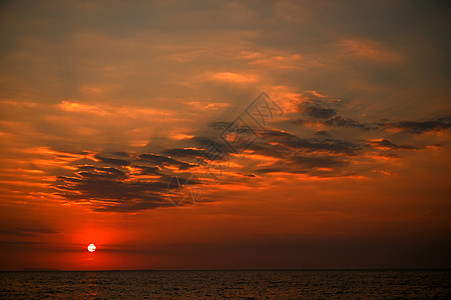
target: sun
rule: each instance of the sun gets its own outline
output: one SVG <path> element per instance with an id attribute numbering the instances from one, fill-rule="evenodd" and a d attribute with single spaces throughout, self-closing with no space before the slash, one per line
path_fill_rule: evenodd
<path id="1" fill-rule="evenodd" d="M 96 251 L 96 247 L 95 245 L 91 243 L 91 245 L 90 243 L 87 247 L 87 250 L 92 253 L 92 252 Z"/>

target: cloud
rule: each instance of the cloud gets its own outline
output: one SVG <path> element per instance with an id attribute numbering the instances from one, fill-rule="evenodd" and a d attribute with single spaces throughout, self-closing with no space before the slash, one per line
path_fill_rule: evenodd
<path id="1" fill-rule="evenodd" d="M 213 103 L 205 101 L 202 102 L 198 101 L 189 101 L 191 102 L 186 102 L 186 104 L 197 109 L 204 110 L 219 110 L 224 109 L 230 106 L 232 105 L 230 103 L 218 102 L 213 102 Z"/>
<path id="2" fill-rule="evenodd" d="M 233 122 L 220 120 L 206 124 L 209 133 L 188 136 L 178 142 L 173 139 L 158 150 L 145 153 L 110 152 L 106 153 L 88 153 L 92 158 L 91 165 L 72 165 L 73 175 L 60 175 L 54 186 L 58 194 L 70 202 L 91 204 L 93 210 L 108 212 L 130 212 L 169 206 L 168 195 L 179 188 L 171 178 L 178 177 L 183 189 L 190 186 L 216 184 L 225 189 L 241 188 L 242 184 L 252 181 L 259 182 L 267 175 L 270 179 L 274 173 L 318 179 L 329 179 L 356 176 L 375 176 L 380 163 L 389 164 L 392 159 L 401 159 L 400 155 L 387 152 L 395 150 L 417 150 L 423 148 L 413 145 L 399 145 L 383 137 L 379 139 L 367 139 L 366 135 L 393 127 L 400 127 L 414 124 L 421 127 L 422 123 L 403 121 L 399 122 L 369 123 L 361 123 L 353 118 L 354 113 L 347 104 L 316 91 L 310 91 L 300 95 L 294 111 L 289 114 L 286 123 L 292 125 L 284 130 L 267 127 L 263 129 L 244 124 L 237 125 Z M 450 120 L 444 117 L 434 119 L 435 128 L 444 127 Z M 320 128 L 313 133 L 309 128 L 292 127 L 296 124 L 317 124 Z M 349 134 L 342 128 L 352 128 L 361 129 L 358 134 Z M 243 149 L 235 147 L 235 141 L 249 141 Z M 385 174 L 393 174 L 388 166 Z M 383 151 L 371 152 L 371 148 Z M 311 135 L 302 137 L 307 132 Z M 183 145 L 178 147 L 176 143 Z"/>
<path id="3" fill-rule="evenodd" d="M 299 69 L 301 65 L 302 59 L 302 55 L 294 53 L 290 53 L 286 51 L 270 51 L 266 50 L 261 52 L 243 52 L 241 56 L 244 59 L 248 61 L 251 66 L 257 66 L 270 68 L 275 69 Z"/>
<path id="4" fill-rule="evenodd" d="M 318 156 L 314 155 L 312 156 L 299 154 L 299 155 L 286 156 L 278 161 L 263 168 L 257 168 L 253 171 L 259 174 L 276 173 L 306 174 L 310 176 L 321 177 L 341 177 L 345 174 L 343 169 L 350 164 L 342 158 L 334 157 Z M 348 174 L 352 174 L 349 171 Z"/>
<path id="5" fill-rule="evenodd" d="M 258 78 L 254 75 L 248 74 L 243 74 L 231 72 L 219 72 L 221 73 L 217 73 L 213 74 L 211 78 L 214 80 L 221 81 L 236 83 L 247 83 L 256 82 Z"/>
<path id="6" fill-rule="evenodd" d="M 153 163 L 158 166 L 162 165 L 169 166 L 175 166 L 179 168 L 179 170 L 184 170 L 197 166 L 195 165 L 184 162 L 168 157 L 160 155 L 145 153 L 147 154 L 140 154 L 139 157 L 140 159 L 148 161 Z"/>
<path id="7" fill-rule="evenodd" d="M 168 154 L 185 158 L 196 157 L 202 154 L 202 150 L 177 148 L 169 149 L 160 155 L 151 153 L 136 154 L 123 152 L 99 153 L 92 156 L 97 160 L 89 160 L 93 164 L 77 165 L 71 165 L 72 174 L 66 175 L 59 175 L 53 185 L 56 195 L 63 197 L 69 203 L 90 204 L 93 211 L 114 212 L 131 212 L 162 207 L 167 207 L 172 205 L 168 198 L 168 194 L 174 191 L 192 187 L 202 183 L 194 174 L 185 171 L 198 165 L 170 157 Z M 174 180 L 175 176 L 179 179 Z"/>
<path id="8" fill-rule="evenodd" d="M 123 117 L 127 117 L 134 118 L 144 116 L 168 116 L 171 114 L 164 110 L 160 110 L 151 108 L 147 108 L 127 106 L 112 106 L 107 104 L 103 104 L 102 106 L 91 105 L 70 101 L 65 101 L 65 100 L 56 106 L 61 110 L 69 112 L 84 113 L 89 113 L 102 116 L 111 116 L 113 115 Z M 217 105 L 220 106 L 220 103 Z"/>
<path id="9" fill-rule="evenodd" d="M 324 108 L 316 106 L 310 105 L 305 105 L 307 106 L 303 107 L 303 112 L 310 116 L 311 117 L 317 119 L 315 118 L 324 119 L 328 119 L 338 113 L 336 110 L 329 108 Z"/>
<path id="10" fill-rule="evenodd" d="M 385 122 L 378 124 L 382 130 L 397 130 L 417 134 L 434 131 L 442 131 L 451 128 L 451 115 L 445 115 L 447 116 L 442 116 L 431 119 L 427 121 L 407 121 Z"/>
<path id="11" fill-rule="evenodd" d="M 297 137 L 297 136 L 287 132 L 276 130 L 263 130 L 260 134 L 263 138 L 267 139 L 269 143 L 276 143 L 281 146 L 290 148 L 289 151 L 293 150 L 311 152 L 326 152 L 338 154 L 341 153 L 350 155 L 354 154 L 360 150 L 360 146 L 350 142 L 341 140 L 333 139 L 325 138 L 327 139 L 318 139 L 316 138 L 304 139 Z"/>
<path id="12" fill-rule="evenodd" d="M 275 129 L 258 130 L 254 128 L 255 132 L 258 134 L 258 138 L 243 152 L 239 154 L 241 158 L 249 161 L 240 163 L 241 167 L 251 173 L 265 174 L 272 173 L 276 173 L 307 174 L 311 176 L 324 177 L 344 176 L 346 174 L 351 174 L 351 171 L 346 171 L 346 168 L 349 164 L 349 158 L 354 157 L 362 151 L 362 145 L 357 144 L 347 141 L 337 139 L 323 138 L 322 139 L 314 138 L 303 139 L 289 132 Z M 250 161 L 260 161 L 260 163 L 253 163 Z M 231 152 L 232 158 L 235 156 Z M 247 162 L 250 166 L 245 166 Z"/>
<path id="13" fill-rule="evenodd" d="M 58 194 L 70 202 L 81 203 L 90 203 L 94 211 L 115 212 L 129 212 L 166 207 L 171 204 L 168 200 L 167 194 L 179 188 L 171 178 L 178 175 L 182 188 L 204 184 L 210 184 L 210 180 L 205 181 L 204 166 L 211 167 L 215 164 L 227 163 L 231 166 L 223 170 L 222 178 L 216 183 L 230 188 L 234 185 L 254 180 L 259 181 L 263 176 L 278 173 L 298 175 L 303 174 L 306 178 L 327 179 L 354 176 L 372 176 L 377 173 L 371 171 L 376 167 L 373 160 L 377 158 L 400 158 L 398 154 L 384 153 L 368 153 L 368 146 L 377 150 L 417 150 L 422 148 L 416 146 L 398 145 L 385 138 L 365 142 L 345 135 L 341 138 L 331 138 L 337 131 L 317 133 L 314 137 L 302 138 L 293 132 L 272 128 L 263 129 L 246 126 L 236 128 L 237 139 L 253 131 L 257 138 L 251 142 L 247 148 L 237 152 L 232 150 L 218 136 L 233 123 L 224 121 L 215 121 L 207 125 L 215 132 L 209 136 L 194 136 L 191 140 L 194 145 L 187 147 L 167 147 L 158 153 L 148 153 L 136 154 L 123 152 L 90 154 L 95 160 L 93 165 L 78 165 L 72 176 L 60 175 L 54 186 Z M 337 128 L 349 126 L 360 128 L 367 126 L 338 116 L 341 112 L 323 103 L 319 105 L 309 103 L 299 107 L 300 111 L 318 122 L 338 122 L 337 118 L 346 124 L 332 124 Z M 359 164 L 365 165 L 365 170 L 357 169 Z M 190 140 L 184 140 L 185 145 Z"/>
<path id="14" fill-rule="evenodd" d="M 334 117 L 324 121 L 323 124 L 333 127 L 348 127 L 362 129 L 369 129 L 368 125 L 363 124 L 351 119 L 338 116 Z"/>
<path id="15" fill-rule="evenodd" d="M 152 167 L 139 165 L 132 165 L 132 167 L 140 170 L 139 175 L 162 175 L 161 171 L 160 173 L 160 168 L 156 167 Z"/>
<path id="16" fill-rule="evenodd" d="M 109 158 L 103 157 L 98 154 L 94 156 L 94 157 L 104 163 L 111 164 L 119 166 L 126 166 L 130 165 L 130 162 L 126 160 L 122 159 L 113 158 Z"/>
<path id="17" fill-rule="evenodd" d="M 205 152 L 206 151 L 197 149 L 189 148 L 176 148 L 172 149 L 169 149 L 164 151 L 163 153 L 170 156 L 175 156 L 187 158 L 198 158 L 203 157 L 205 156 Z"/>
<path id="18" fill-rule="evenodd" d="M 336 99 L 329 99 L 317 93 L 309 95 L 306 102 L 299 105 L 298 112 L 308 118 L 306 119 L 291 119 L 290 122 L 311 126 L 311 125 L 315 126 L 342 127 L 355 128 L 364 130 L 368 130 L 372 127 L 347 117 L 340 116 L 340 111 L 334 108 L 327 107 L 331 105 L 336 105 Z"/>
<path id="19" fill-rule="evenodd" d="M 96 106 L 92 105 L 88 105 L 75 102 L 65 101 L 63 101 L 58 105 L 60 109 L 69 112 L 85 112 L 100 115 L 105 115 L 109 113 L 105 111 Z"/>
<path id="20" fill-rule="evenodd" d="M 379 139 L 381 140 L 377 140 L 371 141 L 368 143 L 368 145 L 374 148 L 382 150 L 418 150 L 422 148 L 411 146 L 409 146 L 397 145 L 386 139 Z"/>
<path id="21" fill-rule="evenodd" d="M 348 117 L 342 117 L 340 111 L 334 108 L 329 107 L 329 105 L 335 105 L 335 103 L 328 101 L 324 101 L 323 97 L 310 97 L 306 102 L 299 105 L 298 112 L 304 116 L 304 118 L 300 119 L 293 118 L 289 120 L 290 122 L 310 126 L 325 126 L 337 128 L 343 127 L 354 128 L 364 130 L 390 130 L 401 131 L 418 134 L 421 133 L 435 131 L 442 131 L 451 128 L 451 115 L 439 116 L 426 121 L 409 121 L 405 120 L 401 121 L 384 122 L 380 122 L 365 124 Z"/>
<path id="22" fill-rule="evenodd" d="M 365 59 L 372 60 L 380 62 L 389 63 L 394 63 L 402 61 L 402 56 L 398 54 L 377 42 L 372 40 L 354 39 L 344 39 L 336 44 L 337 48 L 341 51 L 343 55 L 353 58 Z"/>
<path id="23" fill-rule="evenodd" d="M 335 176 L 342 176 L 337 168 L 339 168 L 347 165 L 348 163 L 336 157 L 316 156 L 293 155 L 291 156 L 285 157 L 285 159 L 277 162 L 266 168 L 257 169 L 256 172 L 261 173 L 269 173 L 278 172 L 298 174 L 310 174 L 316 176 L 324 177 Z"/>
<path id="24" fill-rule="evenodd" d="M 128 212 L 146 209 L 168 206 L 168 202 L 163 193 L 168 189 L 167 177 L 160 176 L 153 180 L 141 180 L 136 176 L 132 176 L 127 172 L 116 169 L 112 167 L 100 168 L 92 166 L 79 166 L 77 171 L 73 177 L 65 176 L 59 176 L 57 181 L 54 185 L 57 194 L 73 202 L 90 202 L 93 206 L 93 210 L 100 211 L 117 211 Z M 147 170 L 143 167 L 142 170 Z"/>
<path id="25" fill-rule="evenodd" d="M 84 179 L 103 180 L 118 180 L 127 178 L 126 173 L 122 171 L 112 167 L 102 167 L 98 168 L 90 166 L 81 166 L 80 169 L 81 171 L 77 173 L 78 175 Z"/>
<path id="26" fill-rule="evenodd" d="M 4 229 L 0 230 L 0 234 L 6 235 L 21 236 L 32 236 L 36 234 L 53 234 L 58 233 L 58 232 L 50 228 L 41 228 L 38 227 L 34 228 L 22 228 Z"/>

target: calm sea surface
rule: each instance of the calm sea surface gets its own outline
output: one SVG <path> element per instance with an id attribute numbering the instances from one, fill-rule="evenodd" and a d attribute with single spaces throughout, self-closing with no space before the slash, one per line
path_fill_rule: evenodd
<path id="1" fill-rule="evenodd" d="M 386 298 L 451 299 L 451 270 L 307 270 L 277 271 L 266 271 L 118 271 L 54 272 L 0 272 L 0 299 L 149 299 L 225 298 L 242 299 L 308 299 L 341 298 L 345 299 L 370 298 Z"/>

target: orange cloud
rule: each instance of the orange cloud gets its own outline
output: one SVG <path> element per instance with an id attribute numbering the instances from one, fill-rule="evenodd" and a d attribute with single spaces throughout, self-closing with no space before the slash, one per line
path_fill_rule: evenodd
<path id="1" fill-rule="evenodd" d="M 127 106 L 123 106 L 117 107 L 104 105 L 101 109 L 99 106 L 82 104 L 80 103 L 67 101 L 63 101 L 57 106 L 62 110 L 70 112 L 85 112 L 99 115 L 103 116 L 116 114 L 131 117 L 160 115 L 165 116 L 169 115 L 169 112 L 164 111 L 151 108 L 143 108 Z"/>
<path id="2" fill-rule="evenodd" d="M 266 67 L 285 69 L 298 69 L 301 67 L 300 64 L 302 57 L 300 54 L 295 54 L 287 53 L 279 51 L 267 51 L 263 52 L 243 52 L 242 55 L 243 58 L 250 61 L 248 63 L 252 65 L 256 65 Z"/>
<path id="3" fill-rule="evenodd" d="M 362 59 L 366 59 L 389 63 L 396 63 L 402 61 L 402 56 L 399 54 L 383 46 L 375 41 L 366 39 L 346 39 L 339 41 L 336 45 L 343 55 L 353 57 L 357 57 Z"/>
<path id="4" fill-rule="evenodd" d="M 213 111 L 226 108 L 230 106 L 231 105 L 230 103 L 220 102 L 213 102 L 213 103 L 205 101 L 189 101 L 191 102 L 186 102 L 186 104 L 193 107 L 197 109 L 206 110 L 213 110 Z"/>
<path id="5" fill-rule="evenodd" d="M 258 81 L 258 80 L 257 76 L 249 74 L 243 74 L 231 72 L 219 72 L 221 73 L 217 73 L 213 74 L 211 78 L 214 80 L 229 82 L 234 83 L 239 83 L 241 84 L 246 83 L 250 83 Z"/>
<path id="6" fill-rule="evenodd" d="M 107 112 L 94 105 L 88 105 L 75 102 L 66 101 L 62 101 L 58 106 L 60 109 L 69 112 L 85 112 L 100 115 L 104 115 L 108 114 Z"/>
<path id="7" fill-rule="evenodd" d="M 182 133 L 175 133 L 171 135 L 171 138 L 175 140 L 179 140 L 190 139 L 194 137 L 193 135 L 190 135 Z"/>

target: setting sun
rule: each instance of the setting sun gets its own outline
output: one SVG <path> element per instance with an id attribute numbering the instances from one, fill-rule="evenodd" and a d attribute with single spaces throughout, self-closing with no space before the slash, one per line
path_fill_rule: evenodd
<path id="1" fill-rule="evenodd" d="M 96 246 L 94 244 L 90 244 L 87 246 L 87 250 L 92 253 L 92 252 L 96 251 Z"/>

